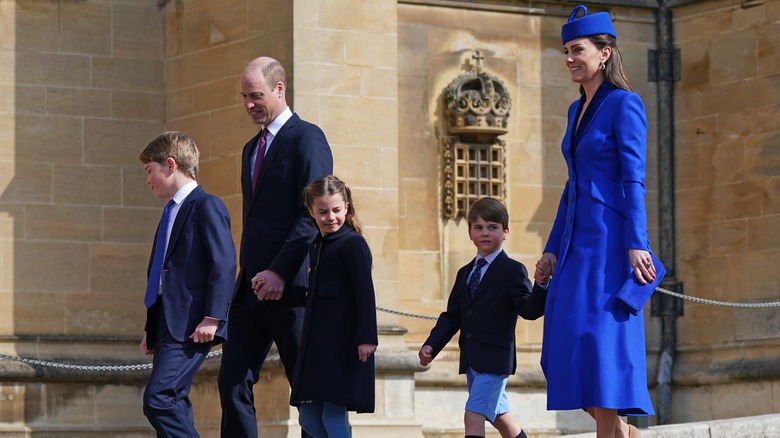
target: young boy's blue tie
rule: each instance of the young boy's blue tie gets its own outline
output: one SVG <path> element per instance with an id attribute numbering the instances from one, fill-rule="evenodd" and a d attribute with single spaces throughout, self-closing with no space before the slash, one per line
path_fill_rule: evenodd
<path id="1" fill-rule="evenodd" d="M 481 271 L 484 266 L 488 262 L 483 258 L 479 258 L 476 262 L 476 266 L 469 279 L 468 286 L 470 297 L 472 299 L 474 298 L 479 282 L 481 278 Z"/>
<path id="2" fill-rule="evenodd" d="M 144 302 L 148 309 L 156 302 L 161 278 L 161 273 L 167 242 L 167 232 L 171 209 L 174 204 L 174 200 L 172 198 L 165 206 L 160 222 L 155 243 L 153 261 L 150 270 Z"/>

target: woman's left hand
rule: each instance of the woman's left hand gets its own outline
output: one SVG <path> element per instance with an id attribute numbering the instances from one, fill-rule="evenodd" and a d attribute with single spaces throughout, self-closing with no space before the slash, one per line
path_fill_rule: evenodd
<path id="1" fill-rule="evenodd" d="M 634 249 L 629 249 L 629 261 L 636 277 L 639 282 L 644 285 L 655 280 L 656 274 L 656 270 L 649 252 L 644 250 Z"/>

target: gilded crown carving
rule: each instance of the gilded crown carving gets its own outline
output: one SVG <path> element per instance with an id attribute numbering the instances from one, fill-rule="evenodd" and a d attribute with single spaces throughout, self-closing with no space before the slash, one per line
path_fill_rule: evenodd
<path id="1" fill-rule="evenodd" d="M 480 63 L 483 58 L 478 49 L 472 57 L 475 61 L 474 71 L 457 76 L 445 90 L 446 116 L 449 134 L 458 134 L 462 137 L 476 136 L 481 137 L 488 135 L 497 136 L 507 133 L 507 121 L 511 107 L 511 97 L 502 81 L 482 70 Z"/>

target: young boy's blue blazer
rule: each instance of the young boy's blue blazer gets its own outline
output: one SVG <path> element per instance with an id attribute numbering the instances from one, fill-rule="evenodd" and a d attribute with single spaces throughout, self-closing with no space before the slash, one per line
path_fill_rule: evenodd
<path id="1" fill-rule="evenodd" d="M 516 370 L 515 331 L 518 315 L 526 319 L 536 319 L 543 315 L 546 296 L 546 290 L 534 285 L 533 294 L 525 265 L 510 258 L 502 250 L 485 271 L 473 299 L 469 297 L 467 282 L 474 265 L 474 260 L 459 270 L 448 301 L 447 310 L 441 314 L 424 345 L 431 345 L 434 358 L 442 350 L 453 336 L 460 330 L 459 344 L 460 350 L 459 373 L 464 374 L 470 366 L 476 372 L 503 375 L 513 374 Z"/>
<path id="2" fill-rule="evenodd" d="M 205 192 L 199 185 L 182 202 L 171 231 L 162 269 L 162 300 L 168 329 L 172 337 L 179 342 L 188 342 L 197 325 L 207 316 L 221 319 L 215 336 L 214 345 L 222 342 L 227 336 L 226 326 L 228 309 L 234 285 L 236 266 L 236 253 L 230 229 L 230 217 L 224 203 L 218 198 Z M 154 339 L 149 339 L 149 334 L 153 334 L 156 322 L 147 317 L 147 344 L 154 347 Z M 152 316 L 157 306 L 153 306 L 148 313 Z"/>

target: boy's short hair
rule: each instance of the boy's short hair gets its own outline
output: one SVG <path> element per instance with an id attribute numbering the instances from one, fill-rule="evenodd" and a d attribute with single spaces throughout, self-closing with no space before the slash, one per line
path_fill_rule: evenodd
<path id="1" fill-rule="evenodd" d="M 191 179 L 195 179 L 198 173 L 199 151 L 194 141 L 184 133 L 176 131 L 168 131 L 160 135 L 150 142 L 139 155 L 139 159 L 144 165 L 153 162 L 163 164 L 169 157 L 174 159 L 179 166 L 179 170 Z"/>
<path id="2" fill-rule="evenodd" d="M 508 210 L 502 202 L 494 198 L 484 197 L 473 203 L 470 207 L 468 215 L 468 224 L 470 229 L 473 222 L 480 218 L 487 222 L 491 222 L 500 223 L 504 230 L 508 229 L 509 217 Z"/>

